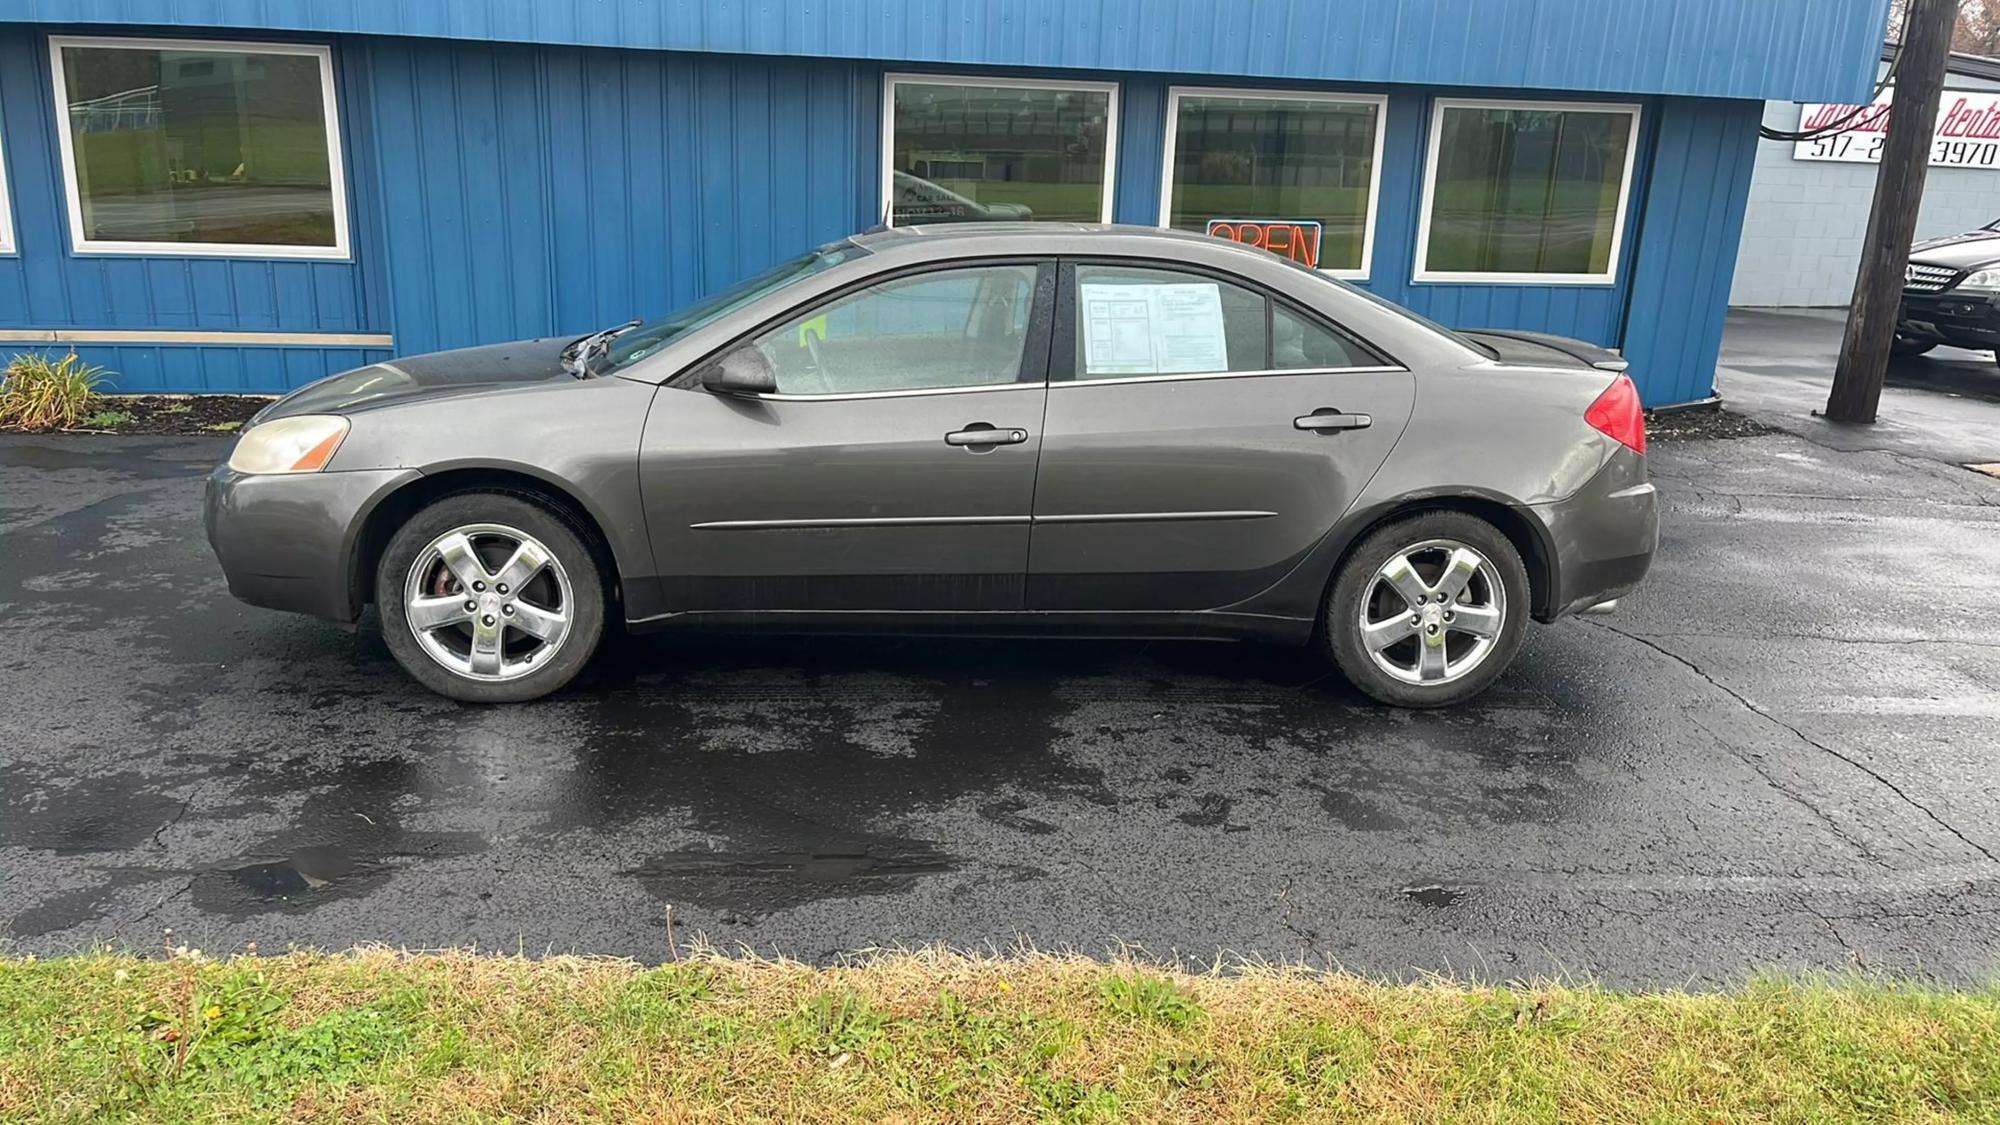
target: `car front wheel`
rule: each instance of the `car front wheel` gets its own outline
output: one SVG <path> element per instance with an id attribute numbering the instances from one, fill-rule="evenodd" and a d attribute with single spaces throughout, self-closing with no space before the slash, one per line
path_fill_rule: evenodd
<path id="1" fill-rule="evenodd" d="M 445 497 L 418 512 L 394 534 L 383 553 L 375 579 L 384 639 L 393 656 L 415 679 L 439 694 L 467 702 L 496 703 L 527 701 L 553 692 L 573 678 L 594 653 L 604 629 L 605 585 L 581 530 L 555 511 L 520 494 L 469 491 Z"/>
<path id="2" fill-rule="evenodd" d="M 1373 532 L 1352 552 L 1330 589 L 1320 630 L 1333 660 L 1354 686 L 1383 703 L 1410 708 L 1442 707 L 1462 702 L 1484 691 L 1511 663 L 1522 644 L 1531 601 L 1525 567 L 1511 542 L 1495 526 L 1466 513 L 1439 510 L 1400 519 Z"/>

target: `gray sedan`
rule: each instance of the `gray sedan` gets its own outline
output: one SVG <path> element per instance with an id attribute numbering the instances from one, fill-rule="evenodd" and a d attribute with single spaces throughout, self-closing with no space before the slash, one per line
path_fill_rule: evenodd
<path id="1" fill-rule="evenodd" d="M 1571 340 L 1520 333 L 1449 331 L 1353 287 L 1229 241 L 1152 229 L 1015 223 L 886 230 L 823 247 L 657 322 L 383 362 L 313 383 L 263 410 L 208 482 L 208 535 L 236 597 L 350 624 L 374 603 L 389 651 L 422 684 L 462 701 L 521 702 L 563 687 L 592 656 L 606 630 L 702 627 L 1198 637 L 1314 645 L 1368 695 L 1404 707 L 1450 705 L 1485 689 L 1518 653 L 1527 623 L 1610 606 L 1643 578 L 1656 543 L 1640 401 L 1617 355 Z"/>

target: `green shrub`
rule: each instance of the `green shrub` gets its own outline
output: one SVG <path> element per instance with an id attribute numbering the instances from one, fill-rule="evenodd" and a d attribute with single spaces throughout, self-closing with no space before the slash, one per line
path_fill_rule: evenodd
<path id="1" fill-rule="evenodd" d="M 56 361 L 43 354 L 17 354 L 0 374 L 0 429 L 39 431 L 77 427 L 98 412 L 98 389 L 109 373 L 103 368 L 87 364 L 72 352 Z"/>

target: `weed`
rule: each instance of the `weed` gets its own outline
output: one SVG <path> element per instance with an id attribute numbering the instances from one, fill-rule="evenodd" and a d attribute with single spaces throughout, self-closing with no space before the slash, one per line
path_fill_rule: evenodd
<path id="1" fill-rule="evenodd" d="M 1099 989 L 1104 1008 L 1111 1014 L 1128 1020 L 1156 1023 L 1175 1028 L 1185 1027 L 1202 1013 L 1193 999 L 1169 980 L 1155 975 L 1138 973 L 1130 976 L 1120 975 L 1104 978 Z"/>
<path id="2" fill-rule="evenodd" d="M 79 429 L 108 430 L 131 424 L 134 420 L 134 415 L 126 411 L 114 410 L 98 410 L 83 419 Z"/>
<path id="3" fill-rule="evenodd" d="M 1155 1053 L 1149 1061 L 1147 1069 L 1150 1077 L 1157 1082 L 1172 1089 L 1207 1089 L 1215 1083 L 1218 1064 L 1216 1058 L 1207 1052 L 1166 1051 Z"/>
<path id="4" fill-rule="evenodd" d="M 105 369 L 84 363 L 72 352 L 57 360 L 42 354 L 17 354 L 0 373 L 0 429 L 35 431 L 75 428 L 97 413 L 98 388 L 109 375 Z"/>
<path id="5" fill-rule="evenodd" d="M 847 991 L 823 991 L 814 994 L 778 1022 L 777 1039 L 780 1048 L 788 1053 L 811 1053 L 831 1057 L 865 1053 L 883 1043 L 887 1019 L 864 998 Z"/>
<path id="6" fill-rule="evenodd" d="M 1259 1052 L 1259 1066 L 1279 1079 L 1283 1108 L 1298 1112 L 1314 1105 L 1324 1105 L 1336 1097 L 1374 1058 L 1374 1046 L 1362 1028 L 1315 1021 L 1282 1037 Z"/>
<path id="7" fill-rule="evenodd" d="M 1045 1119 L 1070 1125 L 1118 1120 L 1122 1113 L 1122 1104 L 1117 1094 L 1104 1086 L 1069 1077 L 1037 1073 L 1026 1076 L 1025 1083 Z"/>

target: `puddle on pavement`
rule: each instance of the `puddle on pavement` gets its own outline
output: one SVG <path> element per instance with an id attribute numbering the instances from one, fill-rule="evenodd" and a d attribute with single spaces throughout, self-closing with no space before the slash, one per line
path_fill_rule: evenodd
<path id="1" fill-rule="evenodd" d="M 250 896 L 261 900 L 288 899 L 330 886 L 353 875 L 358 869 L 356 862 L 340 849 L 332 847 L 306 847 L 284 860 L 225 869 L 216 873 L 231 878 Z"/>
<path id="2" fill-rule="evenodd" d="M 1027 815 L 1025 811 L 1029 806 L 1026 802 L 1018 800 L 1005 800 L 984 804 L 979 807 L 979 815 L 987 821 L 1033 835 L 1048 835 L 1056 832 L 1056 826 L 1045 820 Z"/>
<path id="3" fill-rule="evenodd" d="M 182 812 L 183 802 L 159 791 L 159 779 L 131 773 L 81 778 L 31 774 L 26 768 L 0 768 L 0 845 L 46 849 L 62 854 L 124 851 L 142 846 Z"/>
<path id="4" fill-rule="evenodd" d="M 917 878 L 953 871 L 957 860 L 919 841 L 903 841 L 891 846 L 855 850 L 789 851 L 687 851 L 662 853 L 618 874 L 636 879 L 651 895 L 669 902 L 688 902 L 742 918 L 753 918 L 825 898 L 869 895 L 901 890 Z"/>
<path id="5" fill-rule="evenodd" d="M 292 826 L 242 855 L 195 874 L 189 898 L 198 909 L 239 918 L 271 911 L 308 911 L 337 898 L 365 895 L 384 882 L 401 862 L 458 857 L 486 850 L 486 838 L 472 832 L 406 830 L 394 811 L 407 795 L 424 791 L 433 781 L 421 766 L 399 758 L 346 763 L 313 779 L 323 784 L 292 815 Z M 275 775 L 262 782 L 271 787 L 283 786 L 285 775 Z"/>
<path id="6" fill-rule="evenodd" d="M 127 886 L 160 881 L 162 873 L 148 870 L 122 868 L 99 872 L 104 881 L 100 884 L 50 895 L 19 911 L 0 932 L 17 939 L 38 937 L 63 931 L 104 917 L 106 906 L 118 891 Z"/>
<path id="7" fill-rule="evenodd" d="M 1324 810 L 1347 829 L 1357 832 L 1387 832 L 1405 829 L 1408 825 L 1401 818 L 1348 791 L 1330 788 L 1323 789 L 1320 804 Z"/>
<path id="8" fill-rule="evenodd" d="M 1401 894 L 1421 906 L 1440 909 L 1455 905 L 1464 898 L 1465 892 L 1461 890 L 1437 885 L 1402 888 Z"/>

